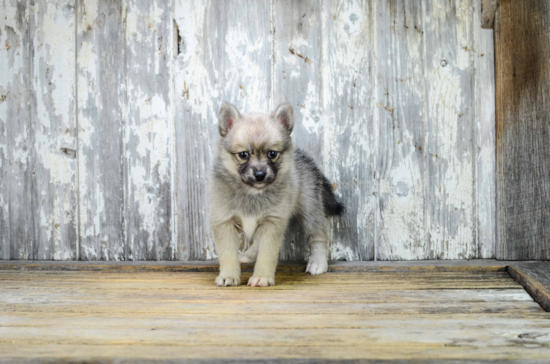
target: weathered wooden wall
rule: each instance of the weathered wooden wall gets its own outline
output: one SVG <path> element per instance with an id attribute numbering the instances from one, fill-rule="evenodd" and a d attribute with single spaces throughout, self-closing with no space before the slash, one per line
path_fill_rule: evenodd
<path id="1" fill-rule="evenodd" d="M 499 242 L 496 256 L 502 259 L 523 260 L 527 259 L 550 260 L 550 2 L 543 0 L 529 0 L 521 1 L 501 0 L 495 23 L 496 76 L 497 84 L 497 146 L 498 168 L 498 224 Z"/>
<path id="2" fill-rule="evenodd" d="M 336 193 L 347 205 L 347 215 L 331 221 L 331 258 L 351 260 L 462 259 L 494 257 L 496 242 L 496 188 L 493 32 L 481 29 L 481 0 L 396 0 L 306 1 L 76 0 L 23 1 L 7 0 L 0 4 L 0 231 L 0 259 L 165 260 L 199 260 L 216 258 L 207 217 L 206 190 L 217 134 L 216 115 L 222 100 L 230 101 L 245 111 L 269 111 L 285 100 L 294 105 L 296 121 L 294 136 L 296 144 L 312 153 L 336 187 Z M 302 260 L 308 254 L 300 231 L 292 231 L 280 255 L 285 260 Z"/>

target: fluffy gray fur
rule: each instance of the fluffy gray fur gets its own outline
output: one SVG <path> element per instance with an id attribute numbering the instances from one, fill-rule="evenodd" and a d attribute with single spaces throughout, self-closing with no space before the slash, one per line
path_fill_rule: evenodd
<path id="1" fill-rule="evenodd" d="M 256 262 L 253 275 L 248 282 L 248 286 L 266 286 L 275 284 L 275 273 L 281 245 L 290 219 L 294 217 L 301 223 L 308 238 L 310 254 L 306 271 L 312 274 L 322 274 L 328 270 L 328 251 L 327 217 L 343 213 L 343 205 L 335 198 L 329 182 L 306 152 L 293 147 L 291 133 L 294 125 L 292 106 L 283 103 L 271 114 L 241 114 L 234 105 L 223 103 L 219 115 L 219 130 L 221 136 L 214 165 L 214 175 L 210 190 L 210 217 L 220 263 L 220 274 L 214 282 L 219 286 L 236 286 L 240 284 L 240 263 Z M 240 233 L 244 233 L 252 244 L 248 250 L 239 256 Z"/>

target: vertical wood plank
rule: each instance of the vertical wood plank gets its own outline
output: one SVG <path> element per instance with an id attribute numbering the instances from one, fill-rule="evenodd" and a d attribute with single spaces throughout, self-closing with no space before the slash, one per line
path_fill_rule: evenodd
<path id="1" fill-rule="evenodd" d="M 0 160 L 0 256 L 4 259 L 33 259 L 34 232 L 32 187 L 33 181 L 33 138 L 31 118 L 31 69 L 32 29 L 27 17 L 30 10 L 26 1 L 3 1 L 1 6 L 2 12 L 0 19 Z"/>
<path id="2" fill-rule="evenodd" d="M 523 259 L 544 260 L 550 259 L 550 66 L 550 5 L 547 1 L 539 0 L 514 1 L 501 0 L 495 24 L 496 94 L 497 133 L 497 175 L 498 233 L 499 239 L 497 251 L 497 259 L 525 260 Z"/>
<path id="3" fill-rule="evenodd" d="M 477 218 L 476 240 L 478 247 L 477 258 L 486 259 L 495 257 L 495 253 L 497 237 L 496 222 L 496 149 L 495 90 L 493 29 L 481 29 L 475 25 L 480 23 L 479 17 L 481 13 L 480 6 L 480 1 L 476 1 L 474 14 L 475 56 L 475 89 L 476 109 L 475 114 L 476 160 L 475 165 L 476 171 L 475 175 L 476 185 L 476 207 L 475 214 Z"/>
<path id="4" fill-rule="evenodd" d="M 425 175 L 427 153 L 425 144 L 427 115 L 425 107 L 426 102 L 425 64 L 422 3 L 417 2 L 394 0 L 376 2 L 375 70 L 376 80 L 374 119 L 379 129 L 379 149 L 377 153 L 377 167 L 379 208 L 377 260 L 427 259 L 430 251 L 426 245 L 425 216 L 425 190 L 426 186 Z"/>
<path id="5" fill-rule="evenodd" d="M 334 183 L 335 193 L 346 204 L 346 211 L 343 216 L 332 220 L 331 247 L 331 259 L 344 260 L 368 260 L 374 257 L 376 199 L 373 181 L 374 173 L 375 133 L 372 119 L 373 91 L 373 78 L 372 69 L 373 63 L 372 48 L 374 43 L 373 10 L 372 1 L 328 1 L 323 8 L 323 85 L 324 159 L 327 177 Z"/>
<path id="6" fill-rule="evenodd" d="M 471 0 L 452 2 L 444 0 L 424 1 L 424 28 L 418 29 L 424 33 L 426 45 L 427 107 L 428 116 L 426 145 L 423 149 L 427 156 L 427 191 L 426 202 L 428 207 L 426 224 L 431 259 L 469 259 L 477 256 L 477 246 L 475 242 L 474 211 L 474 198 L 475 194 L 474 167 L 475 157 L 473 133 L 475 116 L 474 84 L 474 57 L 473 16 L 474 6 Z"/>
<path id="7" fill-rule="evenodd" d="M 217 126 L 217 114 L 223 101 L 231 102 L 244 112 L 259 111 L 268 113 L 271 87 L 271 62 L 272 40 L 270 33 L 271 9 L 269 1 L 191 1 L 177 0 L 175 4 L 175 17 L 178 35 L 178 54 L 175 65 L 176 152 L 177 156 L 177 224 L 178 244 L 177 257 L 181 260 L 202 260 L 215 258 L 214 244 L 208 220 L 207 188 L 216 142 L 219 137 Z"/>
<path id="8" fill-rule="evenodd" d="M 7 15 L 4 17 L 0 17 L 0 45 L 0 64 L 0 232 L 0 259 L 5 260 L 10 259 L 10 232 L 9 228 L 10 224 L 9 219 L 9 188 L 10 184 L 8 179 L 9 175 L 9 154 L 7 133 L 8 134 L 9 108 L 12 107 L 8 99 L 9 82 L 15 77 L 11 70 L 14 62 L 14 52 L 11 57 L 10 63 L 9 51 L 11 50 L 13 41 L 8 41 L 8 15 L 12 23 L 15 19 L 15 15 L 16 7 L 10 2 L 4 2 L 0 5 L 1 13 Z M 14 33 L 12 30 L 12 40 Z M 13 30 L 13 22 L 11 27 Z M 12 51 L 15 52 L 15 47 Z"/>
<path id="9" fill-rule="evenodd" d="M 80 260 L 125 260 L 125 250 L 123 228 L 123 208 L 124 204 L 123 189 L 123 140 L 122 136 L 125 107 L 125 74 L 124 35 L 125 9 L 120 1 L 110 1 L 106 0 L 88 1 L 79 0 L 77 4 L 77 39 L 78 151 L 80 240 Z"/>
<path id="10" fill-rule="evenodd" d="M 273 56 L 273 101 L 272 108 L 283 102 L 289 102 L 293 107 L 295 120 L 292 135 L 294 146 L 305 150 L 315 159 L 319 166 L 323 167 L 323 130 L 321 66 L 322 66 L 321 49 L 322 34 L 321 29 L 321 3 L 315 0 L 298 2 L 287 0 L 275 0 L 273 4 L 273 29 L 274 33 Z M 291 224 L 280 254 L 281 260 L 308 260 L 308 247 L 307 238 L 297 224 Z"/>
<path id="11" fill-rule="evenodd" d="M 74 1 L 50 0 L 37 2 L 31 9 L 29 16 L 33 33 L 30 45 L 32 61 L 31 70 L 33 99 L 32 116 L 35 159 L 33 169 L 35 181 L 32 191 L 34 204 L 33 210 L 27 213 L 34 213 L 35 237 L 32 258 L 38 260 L 65 260 L 76 259 L 77 229 L 76 194 L 75 79 L 75 44 Z M 11 205 L 18 205 L 14 200 Z"/>
<path id="12" fill-rule="evenodd" d="M 171 170 L 173 122 L 171 111 L 171 63 L 173 55 L 173 26 L 171 14 L 171 0 L 148 1 L 144 0 L 129 0 L 127 5 L 126 48 L 126 72 L 128 112 L 124 143 L 126 183 L 125 208 L 125 225 L 129 260 L 172 260 L 175 255 L 175 243 L 171 237 L 172 221 L 172 201 Z"/>

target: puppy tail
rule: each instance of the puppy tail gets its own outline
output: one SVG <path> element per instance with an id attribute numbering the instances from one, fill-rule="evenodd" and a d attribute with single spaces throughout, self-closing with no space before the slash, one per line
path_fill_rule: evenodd
<path id="1" fill-rule="evenodd" d="M 329 182 L 326 178 L 323 182 L 322 191 L 322 195 L 325 213 L 329 216 L 339 216 L 343 214 L 345 210 L 345 206 L 337 200 L 332 190 L 332 187 Z"/>

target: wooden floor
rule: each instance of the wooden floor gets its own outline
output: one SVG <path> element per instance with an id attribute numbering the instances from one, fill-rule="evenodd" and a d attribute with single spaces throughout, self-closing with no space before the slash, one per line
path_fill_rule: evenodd
<path id="1" fill-rule="evenodd" d="M 292 272 L 278 273 L 276 287 L 257 289 L 248 287 L 218 288 L 213 285 L 216 272 L 154 272 L 26 271 L 0 270 L 0 362 L 32 362 L 34 358 L 49 361 L 112 362 L 167 360 L 191 362 L 195 359 L 221 359 L 225 362 L 259 359 L 269 362 L 302 358 L 314 362 L 337 359 L 405 360 L 456 359 L 531 362 L 550 360 L 550 317 L 506 271 L 452 271 L 358 272 L 330 273 L 318 276 Z M 243 282 L 247 281 L 251 273 L 244 273 Z"/>

